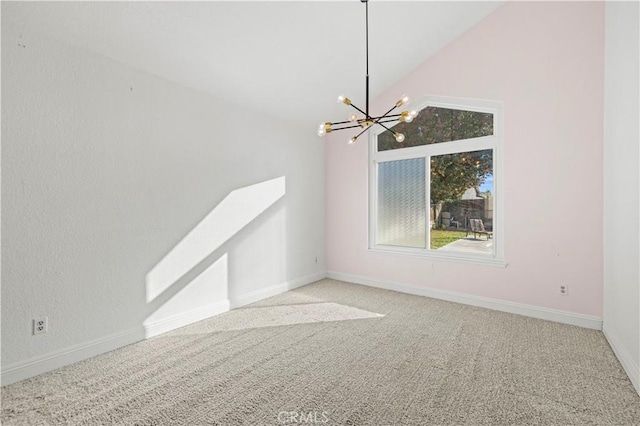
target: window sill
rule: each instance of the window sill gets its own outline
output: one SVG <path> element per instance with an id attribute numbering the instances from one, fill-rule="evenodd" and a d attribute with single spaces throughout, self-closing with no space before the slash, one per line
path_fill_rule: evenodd
<path id="1" fill-rule="evenodd" d="M 422 258 L 428 260 L 449 262 L 471 264 L 501 268 L 506 268 L 508 265 L 504 259 L 496 256 L 484 255 L 474 255 L 459 253 L 439 253 L 435 251 L 429 251 L 417 249 L 402 249 L 378 246 L 368 248 L 369 252 L 382 254 L 415 257 Z"/>

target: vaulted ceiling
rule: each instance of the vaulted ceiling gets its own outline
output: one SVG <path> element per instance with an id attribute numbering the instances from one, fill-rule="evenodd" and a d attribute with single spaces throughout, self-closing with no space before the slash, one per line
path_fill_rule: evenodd
<path id="1" fill-rule="evenodd" d="M 192 2 L 44 2 L 2 3 L 2 24 L 23 32 L 37 32 L 89 50 L 181 84 L 269 114 L 294 120 L 309 126 L 314 134 L 319 121 L 346 117 L 348 112 L 334 100 L 342 92 L 358 103 L 364 104 L 365 45 L 365 5 L 358 0 L 326 1 L 253 2 L 236 1 Z M 501 2 L 409 1 L 373 1 L 369 2 L 370 28 L 370 73 L 372 98 L 379 94 L 498 7 Z"/>

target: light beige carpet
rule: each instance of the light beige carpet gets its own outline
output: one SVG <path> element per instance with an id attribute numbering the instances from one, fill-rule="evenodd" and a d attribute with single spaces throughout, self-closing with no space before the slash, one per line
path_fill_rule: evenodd
<path id="1" fill-rule="evenodd" d="M 601 332 L 415 296 L 328 280 L 324 280 L 210 319 L 2 389 L 2 425 L 109 425 L 267 425 L 300 424 L 352 425 L 526 425 L 623 425 L 640 424 L 640 399 L 610 349 Z"/>

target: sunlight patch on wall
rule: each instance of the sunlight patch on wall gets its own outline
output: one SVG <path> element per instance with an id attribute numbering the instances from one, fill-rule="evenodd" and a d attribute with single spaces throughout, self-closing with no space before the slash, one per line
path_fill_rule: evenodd
<path id="1" fill-rule="evenodd" d="M 228 286 L 228 254 L 224 253 L 220 258 L 191 280 L 183 287 L 177 289 L 175 294 L 164 294 L 163 297 L 167 300 L 157 299 L 156 302 L 164 302 L 146 318 L 143 324 L 145 326 L 156 326 L 160 323 L 173 321 L 176 316 L 183 316 L 185 312 L 191 312 L 194 307 L 205 308 L 210 304 L 219 301 L 223 301 L 227 299 Z"/>
<path id="2" fill-rule="evenodd" d="M 147 304 L 155 299 L 242 229 L 250 223 L 278 200 L 286 194 L 286 181 L 284 176 L 232 191 L 157 264 L 146 276 L 146 296 Z"/>

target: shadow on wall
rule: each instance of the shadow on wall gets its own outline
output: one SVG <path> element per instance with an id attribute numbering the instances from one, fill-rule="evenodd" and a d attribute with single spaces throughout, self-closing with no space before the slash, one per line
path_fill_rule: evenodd
<path id="1" fill-rule="evenodd" d="M 230 193 L 159 262 L 146 275 L 146 302 L 151 312 L 144 322 L 146 338 L 175 327 L 180 320 L 196 321 L 217 312 L 229 309 L 229 254 L 221 249 L 223 245 L 285 195 L 286 191 L 286 180 L 284 176 L 234 190 Z"/>

